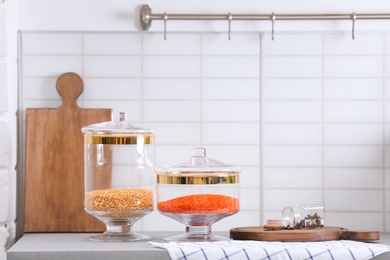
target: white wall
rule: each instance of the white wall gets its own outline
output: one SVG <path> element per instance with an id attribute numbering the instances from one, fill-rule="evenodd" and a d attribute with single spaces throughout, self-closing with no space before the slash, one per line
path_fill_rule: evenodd
<path id="1" fill-rule="evenodd" d="M 145 1 L 140 0 L 102 1 L 87 0 L 83 1 L 74 1 L 58 0 L 54 1 L 36 0 L 20 0 L 20 30 L 42 30 L 79 31 L 137 31 L 137 24 L 139 13 L 134 11 L 144 4 L 148 4 L 152 9 L 152 13 L 219 13 L 224 14 L 233 13 L 259 13 L 263 14 L 280 13 L 371 13 L 383 13 L 390 5 L 387 0 L 377 0 L 373 3 L 369 3 L 365 0 L 320 1 L 302 0 L 293 1 L 283 0 L 233 0 L 221 1 L 196 0 L 182 1 L 178 0 L 162 1 L 155 0 Z M 290 22 L 276 21 L 275 31 L 292 31 L 345 30 L 350 31 L 352 26 L 350 21 L 310 22 Z M 228 23 L 223 21 L 215 22 L 178 22 L 172 21 L 168 23 L 168 31 L 227 31 Z M 267 21 L 263 22 L 238 22 L 232 22 L 232 31 L 271 31 L 271 23 Z M 387 21 L 357 21 L 356 26 L 356 31 L 367 30 L 385 30 L 389 27 Z M 162 21 L 155 21 L 151 27 L 151 31 L 161 31 L 163 27 Z"/>
<path id="2" fill-rule="evenodd" d="M 21 111 L 33 107 L 60 107 L 61 101 L 54 88 L 56 78 L 65 71 L 74 71 L 84 78 L 85 90 L 78 102 L 81 107 L 111 108 L 126 112 L 130 121 L 142 121 L 155 129 L 157 138 L 157 164 L 187 159 L 191 147 L 206 147 L 211 158 L 242 165 L 241 186 L 241 209 L 238 214 L 214 225 L 215 229 L 224 230 L 237 226 L 264 224 L 267 219 L 279 217 L 283 207 L 292 204 L 317 203 L 326 205 L 326 225 L 341 226 L 353 229 L 373 229 L 390 232 L 388 217 L 390 205 L 389 160 L 389 87 L 390 36 L 385 33 L 360 34 L 354 42 L 348 33 L 294 33 L 279 35 L 276 41 L 256 33 L 235 33 L 231 41 L 222 33 L 172 33 L 165 42 L 161 33 L 51 32 L 23 32 L 22 37 Z M 141 230 L 182 230 L 183 226 L 154 212 L 134 227 Z"/>
<path id="3" fill-rule="evenodd" d="M 17 84 L 17 1 L 2 1 L 0 4 L 0 101 L 0 249 L 0 259 L 5 259 L 5 250 L 11 246 L 14 241 L 16 231 L 15 227 L 16 215 L 16 170 L 15 170 L 17 158 L 17 138 L 16 115 L 18 107 Z"/>
<path id="4" fill-rule="evenodd" d="M 388 152 L 388 118 L 385 109 L 388 105 L 388 21 L 356 21 L 356 41 L 350 41 L 351 21 L 309 22 L 289 22 L 275 21 L 276 39 L 271 43 L 269 34 L 271 22 L 232 22 L 232 42 L 226 40 L 227 22 L 168 22 L 168 40 L 163 42 L 160 34 L 124 34 L 124 38 L 135 35 L 142 41 L 127 40 L 121 43 L 139 43 L 142 50 L 149 50 L 155 53 L 112 53 L 112 48 L 104 55 L 104 46 L 92 53 L 82 53 L 90 49 L 84 40 L 93 36 L 92 31 L 107 41 L 116 39 L 110 32 L 137 32 L 138 9 L 141 4 L 149 4 L 156 13 L 318 13 L 380 13 L 390 8 L 390 2 L 385 0 L 370 2 L 359 0 L 317 2 L 313 1 L 277 1 L 233 0 L 221 2 L 199 1 L 136 1 L 132 0 L 112 1 L 19 0 L 19 28 L 26 41 L 22 40 L 25 71 L 21 87 L 22 103 L 19 108 L 39 106 L 55 106 L 60 102 L 55 92 L 43 91 L 42 86 L 52 87 L 56 77 L 66 69 L 76 70 L 85 78 L 89 88 L 103 88 L 99 91 L 86 93 L 81 101 L 84 106 L 120 106 L 120 102 L 105 101 L 98 96 L 107 84 L 130 81 L 123 86 L 124 91 L 129 86 L 143 93 L 141 97 L 126 96 L 122 103 L 124 109 L 129 109 L 128 104 L 140 104 L 142 113 L 134 119 L 148 120 L 157 126 L 159 138 L 172 153 L 177 155 L 191 145 L 200 143 L 210 146 L 213 157 L 243 164 L 245 176 L 243 184 L 243 211 L 227 223 L 232 226 L 238 225 L 245 214 L 246 223 L 261 224 L 269 217 L 276 217 L 282 205 L 313 197 L 328 205 L 328 219 L 333 223 L 354 228 L 361 227 L 361 220 L 367 217 L 377 219 L 374 226 L 364 223 L 364 227 L 390 232 L 389 213 Z M 200 59 L 199 68 L 205 72 L 207 64 L 213 60 L 222 66 L 223 60 L 258 58 L 262 65 L 254 75 L 241 71 L 236 75 L 237 85 L 248 87 L 245 92 L 236 93 L 234 88 L 220 96 L 220 92 L 214 92 L 215 98 L 206 98 L 203 91 L 225 86 L 223 81 L 229 71 L 213 70 L 210 75 L 190 75 L 185 85 L 202 96 L 183 97 L 178 83 L 179 93 L 172 96 L 158 91 L 146 92 L 156 87 L 145 83 L 157 80 L 170 88 L 178 75 L 155 75 L 158 71 L 145 75 L 116 74 L 101 76 L 104 70 L 104 59 L 126 55 L 148 60 L 179 54 L 170 48 L 183 41 L 181 34 L 169 35 L 173 31 L 190 32 L 191 37 L 198 38 L 203 51 L 215 47 L 210 53 L 187 51 L 179 55 L 183 60 Z M 16 189 L 14 168 L 16 163 L 16 113 L 18 97 L 16 91 L 16 26 L 14 22 L 17 1 L 2 1 L 0 5 L 0 27 L 4 21 L 7 30 L 0 30 L 0 89 L 8 98 L 0 103 L 0 122 L 4 127 L 0 130 L 6 141 L 0 143 L 0 183 L 3 187 L 0 202 L 0 228 L 0 244 L 8 237 L 9 227 L 14 231 Z M 173 125 L 163 124 L 169 117 L 157 122 L 146 113 L 157 107 L 153 103 L 185 99 L 202 106 L 211 102 L 211 108 L 218 108 L 218 102 L 231 103 L 234 94 L 233 102 L 249 109 L 251 104 L 255 104 L 256 110 L 254 116 L 241 123 L 240 118 L 225 117 L 225 122 L 219 122 L 218 115 L 208 121 L 204 118 L 192 120 L 196 128 L 205 123 L 201 140 L 196 136 L 185 118 L 179 117 L 174 119 Z M 68 46 L 49 44 L 57 39 L 56 33 L 70 32 L 64 38 L 75 37 L 80 40 L 70 56 L 81 61 L 75 65 L 61 62 L 47 70 L 46 59 L 62 57 Z M 255 130 L 252 141 L 243 137 L 238 140 L 226 136 L 216 142 L 220 123 L 238 125 L 244 129 Z M 241 40 L 253 34 L 233 34 L 238 31 L 257 33 L 256 51 L 244 54 L 235 52 L 241 48 L 247 48 L 251 41 Z M 177 142 L 170 139 L 169 130 L 175 129 L 174 124 L 189 127 L 182 140 Z M 249 146 L 256 153 L 243 153 L 239 159 L 222 149 L 225 143 L 239 150 Z M 102 62 L 100 68 L 90 68 L 85 62 L 98 56 Z M 162 21 L 154 21 L 150 31 L 161 32 L 163 27 Z M 369 63 L 369 72 L 362 66 L 351 66 L 357 62 Z M 181 230 L 180 225 L 171 221 L 168 227 Z M 343 32 L 346 36 L 327 34 L 323 32 Z M 35 60 L 40 62 L 41 67 L 28 66 Z M 308 66 L 303 75 L 297 69 L 304 65 Z M 193 32 L 223 32 L 211 35 Z M 296 181 L 299 176 L 304 181 L 300 187 Z M 170 222 L 156 214 L 151 217 Z M 295 111 L 293 119 L 285 111 Z M 185 42 L 188 48 L 195 47 L 193 43 Z M 147 225 L 142 223 L 139 229 L 148 229 Z M 147 93 L 160 95 L 148 98 Z M 280 178 L 287 178 L 282 184 L 278 182 Z M 43 40 L 40 46 L 33 41 Z M 252 88 L 253 80 L 259 88 Z M 347 154 L 343 162 L 338 159 Z M 340 197 L 349 199 L 343 203 Z M 309 69 L 315 74 L 306 74 Z M 227 227 L 220 224 L 220 230 Z M 168 158 L 160 157 L 160 162 Z M 250 203 L 254 197 L 256 204 Z"/>

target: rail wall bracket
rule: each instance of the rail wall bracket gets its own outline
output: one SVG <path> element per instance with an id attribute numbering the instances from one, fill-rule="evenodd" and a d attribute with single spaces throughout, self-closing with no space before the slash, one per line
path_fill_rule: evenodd
<path id="1" fill-rule="evenodd" d="M 151 11 L 151 7 L 150 9 L 149 5 L 143 5 L 140 10 L 140 24 L 142 29 L 146 31 L 147 30 L 150 28 L 152 20 L 150 19 Z"/>

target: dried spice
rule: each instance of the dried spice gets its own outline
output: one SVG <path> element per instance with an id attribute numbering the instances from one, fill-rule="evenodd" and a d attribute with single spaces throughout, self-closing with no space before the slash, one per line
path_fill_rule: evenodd
<path id="1" fill-rule="evenodd" d="M 117 212 L 140 210 L 153 209 L 153 193 L 151 190 L 138 188 L 118 188 L 114 189 L 96 190 L 85 193 L 85 208 L 89 210 L 111 212 Z"/>
<path id="2" fill-rule="evenodd" d="M 324 227 L 324 218 L 323 220 L 324 212 L 324 206 L 319 204 L 307 204 L 309 205 L 288 206 L 283 209 L 282 214 L 282 221 L 284 226 L 288 229 L 312 229 Z"/>
<path id="3" fill-rule="evenodd" d="M 324 227 L 324 223 L 323 218 L 316 213 L 313 215 L 308 214 L 307 216 L 297 223 L 295 225 L 293 228 L 287 227 L 287 229 L 309 229 L 320 228 Z"/>
<path id="4" fill-rule="evenodd" d="M 267 220 L 267 222 L 263 227 L 264 231 L 274 231 L 281 230 L 285 229 L 285 227 L 282 222 L 281 220 Z"/>
<path id="5" fill-rule="evenodd" d="M 179 197 L 170 200 L 164 201 L 158 203 L 158 208 L 161 212 L 181 214 L 206 214 L 227 213 L 231 213 L 239 211 L 239 200 L 236 198 L 228 196 L 216 194 L 194 194 L 196 195 L 191 195 Z"/>

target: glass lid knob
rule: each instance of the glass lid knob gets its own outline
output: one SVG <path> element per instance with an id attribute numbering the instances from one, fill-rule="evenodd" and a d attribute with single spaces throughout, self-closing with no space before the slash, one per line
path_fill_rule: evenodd
<path id="1" fill-rule="evenodd" d="M 206 149 L 204 148 L 195 148 L 191 149 L 191 156 L 194 157 L 205 157 L 206 155 Z"/>
<path id="2" fill-rule="evenodd" d="M 195 148 L 191 149 L 191 159 L 192 165 L 203 165 L 207 164 L 206 149 L 204 148 Z"/>
<path id="3" fill-rule="evenodd" d="M 126 121 L 126 114 L 125 112 L 121 112 L 113 111 L 112 114 L 112 122 L 122 122 Z"/>

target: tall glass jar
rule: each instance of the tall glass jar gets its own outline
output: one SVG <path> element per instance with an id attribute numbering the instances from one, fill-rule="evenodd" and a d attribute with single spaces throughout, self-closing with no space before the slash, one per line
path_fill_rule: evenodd
<path id="1" fill-rule="evenodd" d="M 185 233 L 181 235 L 172 237 L 165 238 L 166 241 L 210 241 L 227 240 L 228 238 L 220 236 L 214 235 L 211 230 L 211 226 L 216 222 L 224 218 L 232 215 L 238 212 L 240 207 L 239 200 L 239 174 L 240 168 L 229 165 L 210 159 L 206 155 L 206 149 L 202 148 L 195 148 L 191 150 L 191 157 L 185 161 L 172 164 L 163 165 L 156 167 L 157 177 L 157 207 L 160 213 L 182 223 L 186 226 Z"/>
<path id="2" fill-rule="evenodd" d="M 283 209 L 282 214 L 282 221 L 285 227 L 289 228 L 298 229 L 307 229 L 320 228 L 324 227 L 324 214 L 325 210 L 323 205 L 301 205 L 297 206 L 288 206 Z"/>
<path id="3" fill-rule="evenodd" d="M 85 169 L 84 173 L 85 179 L 85 189 L 84 206 L 86 211 L 106 224 L 107 229 L 103 234 L 93 235 L 89 239 L 100 241 L 132 241 L 149 240 L 151 237 L 133 232 L 132 227 L 136 221 L 153 211 L 153 193 L 155 176 L 154 172 L 155 150 L 155 139 L 153 130 L 127 121 L 125 113 L 113 113 L 112 121 L 95 124 L 83 127 L 85 151 L 84 155 Z"/>

